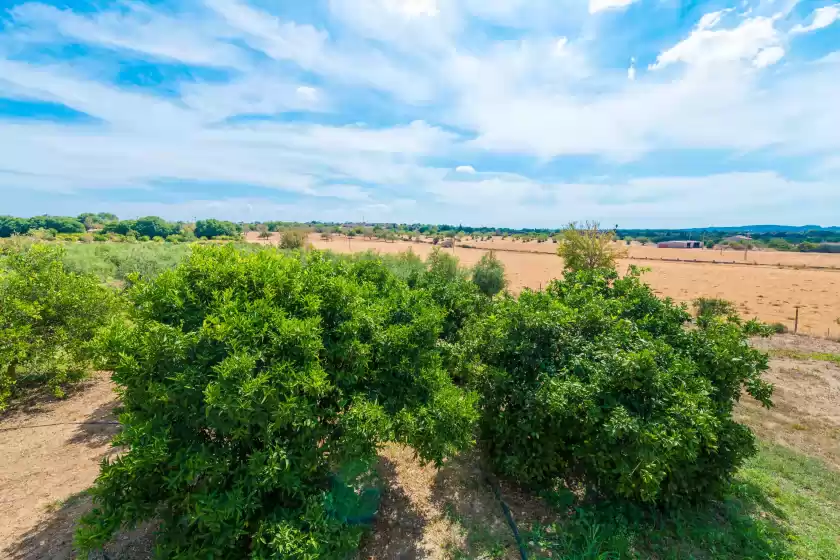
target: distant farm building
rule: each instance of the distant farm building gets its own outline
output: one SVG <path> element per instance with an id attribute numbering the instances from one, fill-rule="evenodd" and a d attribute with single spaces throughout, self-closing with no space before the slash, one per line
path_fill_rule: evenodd
<path id="1" fill-rule="evenodd" d="M 673 241 L 667 241 L 658 243 L 658 248 L 666 248 L 689 249 L 698 249 L 703 247 L 701 241 L 689 241 L 675 240 Z"/>

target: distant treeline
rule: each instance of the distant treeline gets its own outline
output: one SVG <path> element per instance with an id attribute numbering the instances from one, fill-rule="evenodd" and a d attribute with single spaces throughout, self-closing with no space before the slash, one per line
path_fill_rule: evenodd
<path id="1" fill-rule="evenodd" d="M 523 242 L 556 242 L 563 228 L 509 228 L 475 227 L 451 224 L 324 222 L 292 222 L 288 221 L 244 222 L 235 223 L 216 219 L 199 220 L 194 223 L 184 222 L 170 222 L 155 216 L 124 220 L 111 213 L 84 213 L 74 217 L 60 216 L 38 216 L 30 218 L 0 216 L 0 237 L 35 234 L 43 237 L 56 236 L 71 237 L 93 235 L 98 242 L 117 236 L 142 240 L 189 241 L 197 239 L 235 239 L 249 231 L 257 231 L 266 238 L 270 232 L 301 231 L 313 231 L 326 236 L 337 234 L 389 240 L 400 239 L 432 238 L 437 240 L 452 239 L 462 242 L 501 237 Z M 706 247 L 727 246 L 736 249 L 750 248 L 755 249 L 766 248 L 785 251 L 824 252 L 840 252 L 840 227 L 823 228 L 819 226 L 763 226 L 752 226 L 699 229 L 636 229 L 606 228 L 614 231 L 618 239 L 628 242 L 655 243 L 676 240 L 700 240 Z"/>
<path id="2" fill-rule="evenodd" d="M 54 237 L 71 238 L 89 236 L 96 241 L 105 241 L 116 237 L 143 240 L 189 241 L 200 238 L 213 239 L 238 238 L 243 231 L 243 225 L 214 219 L 200 220 L 193 223 L 168 221 L 156 216 L 149 216 L 136 219 L 120 220 L 116 215 L 109 213 L 85 213 L 75 217 L 59 216 L 38 216 L 30 218 L 23 218 L 8 216 L 0 216 L 0 237 L 10 237 L 14 235 L 33 235 L 47 239 Z"/>

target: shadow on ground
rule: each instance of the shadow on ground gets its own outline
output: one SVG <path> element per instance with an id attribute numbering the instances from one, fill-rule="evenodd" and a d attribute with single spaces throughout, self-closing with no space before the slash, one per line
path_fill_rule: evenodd
<path id="1" fill-rule="evenodd" d="M 384 560 L 413 560 L 427 557 L 422 548 L 423 536 L 427 521 L 423 513 L 418 510 L 398 481 L 397 467 L 393 461 L 381 456 L 376 468 L 383 485 L 382 497 L 379 509 L 371 531 L 363 541 L 359 558 L 374 558 Z"/>
<path id="2" fill-rule="evenodd" d="M 72 560 L 78 556 L 73 546 L 73 538 L 78 520 L 92 509 L 91 497 L 85 492 L 80 492 L 63 501 L 51 505 L 45 517 L 36 528 L 28 532 L 2 552 L 2 557 L 11 560 Z M 128 560 L 146 560 L 152 558 L 153 529 L 149 524 L 135 530 L 119 533 L 103 552 L 92 554 L 93 559 L 106 558 Z"/>
<path id="3" fill-rule="evenodd" d="M 7 408 L 0 413 L 0 421 L 15 416 L 22 417 L 31 416 L 35 417 L 47 411 L 49 404 L 64 401 L 76 395 L 84 392 L 96 383 L 97 379 L 85 379 L 63 388 L 64 397 L 56 397 L 53 389 L 42 383 L 38 384 L 23 381 L 18 383 L 15 394 L 7 404 Z"/>
<path id="4" fill-rule="evenodd" d="M 746 480 L 736 479 L 726 499 L 699 507 L 684 507 L 663 511 L 624 504 L 589 501 L 568 506 L 569 500 L 549 495 L 540 498 L 508 482 L 501 481 L 500 494 L 509 507 L 530 558 L 577 559 L 663 558 L 728 559 L 794 559 L 793 538 L 785 512 L 778 508 L 764 489 Z M 476 453 L 471 453 L 449 462 L 433 475 L 427 507 L 418 512 L 399 484 L 396 473 L 410 488 L 414 465 L 407 461 L 384 461 L 382 473 L 388 492 L 380 510 L 380 516 L 358 558 L 389 559 L 393 558 L 520 559 L 519 548 Z M 439 530 L 442 538 L 435 540 L 429 534 Z M 416 503 L 416 489 L 409 488 L 409 492 Z"/>
<path id="5" fill-rule="evenodd" d="M 119 402 L 115 399 L 107 403 L 101 405 L 91 412 L 84 422 L 79 424 L 73 435 L 69 438 L 68 443 L 77 444 L 82 444 L 96 448 L 108 443 L 121 430 L 114 412 Z"/>

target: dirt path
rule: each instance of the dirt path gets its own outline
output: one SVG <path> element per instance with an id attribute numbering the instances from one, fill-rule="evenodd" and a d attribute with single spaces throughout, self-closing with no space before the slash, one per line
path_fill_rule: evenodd
<path id="1" fill-rule="evenodd" d="M 12 559 L 73 559 L 72 542 L 76 519 L 90 509 L 90 499 L 82 493 L 92 485 L 98 473 L 101 459 L 113 453 L 110 442 L 118 426 L 106 424 L 79 424 L 83 422 L 108 422 L 114 420 L 112 410 L 117 403 L 111 382 L 106 374 L 97 374 L 94 378 L 78 387 L 66 400 L 45 399 L 22 407 L 0 419 L 0 537 L 0 557 Z M 119 541 L 108 550 L 137 553 L 130 558 L 148 558 L 149 542 L 132 535 Z"/>

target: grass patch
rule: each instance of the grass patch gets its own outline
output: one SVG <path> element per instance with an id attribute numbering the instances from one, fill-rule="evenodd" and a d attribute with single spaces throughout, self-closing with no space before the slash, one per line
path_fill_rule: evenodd
<path id="1" fill-rule="evenodd" d="M 825 560 L 840 558 L 840 474 L 820 461 L 775 445 L 761 443 L 759 453 L 746 464 L 737 475 L 725 499 L 705 507 L 687 507 L 666 512 L 613 503 L 582 506 L 565 511 L 561 519 L 549 524 L 535 524 L 522 532 L 533 558 L 613 560 L 650 558 L 665 559 L 786 559 Z"/>
<path id="2" fill-rule="evenodd" d="M 783 348 L 773 348 L 769 350 L 769 354 L 773 357 L 780 358 L 785 358 L 797 360 L 810 360 L 830 362 L 840 366 L 840 354 L 821 352 L 812 352 Z"/>

